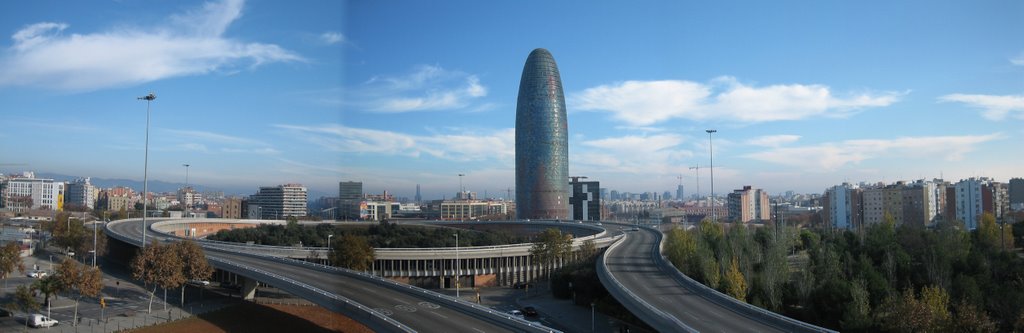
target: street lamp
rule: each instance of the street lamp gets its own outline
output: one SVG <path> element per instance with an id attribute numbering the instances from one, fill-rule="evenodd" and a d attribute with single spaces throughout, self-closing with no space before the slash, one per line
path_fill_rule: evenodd
<path id="1" fill-rule="evenodd" d="M 143 204 L 143 224 L 142 247 L 146 247 L 146 243 L 147 215 L 148 217 L 146 199 L 148 191 L 148 147 L 151 103 L 156 98 L 155 93 L 151 92 L 147 96 L 139 97 L 137 99 L 147 101 L 147 117 L 146 126 L 145 149 L 144 172 L 144 188 L 142 196 Z"/>
<path id="2" fill-rule="evenodd" d="M 189 171 L 190 164 L 181 164 L 185 167 L 186 173 L 185 182 L 185 186 L 183 189 L 182 197 L 184 204 L 183 211 L 184 209 L 184 215 L 188 216 L 188 207 L 191 200 L 189 197 L 188 179 Z"/>
<path id="3" fill-rule="evenodd" d="M 329 250 L 331 245 L 330 240 L 332 236 L 333 238 L 333 234 L 329 234 L 328 237 L 327 246 Z"/>
<path id="4" fill-rule="evenodd" d="M 591 332 L 595 332 L 595 325 L 596 320 L 595 311 L 595 307 L 596 303 L 595 302 L 591 302 L 592 314 L 592 321 Z"/>
<path id="5" fill-rule="evenodd" d="M 712 134 L 718 131 L 714 129 L 709 129 L 705 131 L 709 134 L 710 168 L 711 184 L 711 191 L 710 206 L 712 218 L 712 222 L 716 222 L 716 213 L 714 207 L 714 188 L 713 165 L 713 153 Z"/>
<path id="6" fill-rule="evenodd" d="M 459 281 L 460 275 L 460 270 L 459 247 L 458 234 L 456 230 L 456 233 L 454 234 L 456 242 L 456 270 L 455 274 L 456 294 L 456 299 L 460 298 L 460 285 Z"/>

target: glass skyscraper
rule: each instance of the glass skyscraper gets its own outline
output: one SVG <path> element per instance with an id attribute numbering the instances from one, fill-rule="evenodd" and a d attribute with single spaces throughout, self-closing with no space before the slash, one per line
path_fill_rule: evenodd
<path id="1" fill-rule="evenodd" d="M 518 219 L 566 219 L 568 215 L 569 183 L 568 178 L 568 134 L 566 110 L 562 86 L 557 66 L 550 52 L 545 49 L 539 48 L 532 51 L 528 57 L 521 78 L 516 111 L 516 210 Z"/>

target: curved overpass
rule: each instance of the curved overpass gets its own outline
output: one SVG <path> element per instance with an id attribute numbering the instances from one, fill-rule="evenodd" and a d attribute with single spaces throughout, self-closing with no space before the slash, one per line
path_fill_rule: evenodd
<path id="1" fill-rule="evenodd" d="M 646 323 L 659 331 L 722 332 L 830 332 L 830 330 L 797 321 L 738 301 L 703 285 L 682 274 L 661 255 L 662 233 L 655 229 L 644 227 L 629 233 L 624 239 L 609 247 L 598 263 L 599 277 L 612 295 Z"/>
<path id="2" fill-rule="evenodd" d="M 231 272 L 250 279 L 264 282 L 309 300 L 334 311 L 345 314 L 376 331 L 419 332 L 504 332 L 509 331 L 532 332 L 549 332 L 553 330 L 528 321 L 511 318 L 504 314 L 494 310 L 423 289 L 412 287 L 353 271 L 294 260 L 238 251 L 234 248 L 199 242 L 206 250 L 207 257 L 216 268 Z M 143 227 L 140 219 L 110 222 L 104 230 L 109 236 L 129 244 L 140 246 Z M 173 242 L 177 238 L 150 230 L 147 239 Z M 161 219 L 155 219 L 148 224 L 160 223 Z"/>

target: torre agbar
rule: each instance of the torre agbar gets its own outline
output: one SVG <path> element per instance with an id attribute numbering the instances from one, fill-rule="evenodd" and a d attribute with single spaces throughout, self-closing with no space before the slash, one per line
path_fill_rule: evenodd
<path id="1" fill-rule="evenodd" d="M 555 62 L 550 52 L 541 47 L 532 51 L 528 57 L 521 78 L 516 111 L 515 139 L 516 173 L 516 213 L 518 219 L 564 219 L 568 217 L 568 200 L 569 194 L 568 171 L 568 133 L 565 102 L 559 73 Z"/>

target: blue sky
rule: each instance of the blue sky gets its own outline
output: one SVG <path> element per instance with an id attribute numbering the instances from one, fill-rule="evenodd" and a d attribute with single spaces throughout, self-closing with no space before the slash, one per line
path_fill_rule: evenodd
<path id="1" fill-rule="evenodd" d="M 385 1 L 307 2 L 300 6 L 271 1 L 54 3 L 0 3 L 1 48 L 0 109 L 7 123 L 23 125 L 0 131 L 0 163 L 27 163 L 32 170 L 98 177 L 141 178 L 145 104 L 133 98 L 157 91 L 151 135 L 151 178 L 172 181 L 183 178 L 182 163 L 191 163 L 190 180 L 210 187 L 244 188 L 298 181 L 321 193 L 336 193 L 338 180 L 363 181 L 366 193 L 390 192 L 409 197 L 420 183 L 426 199 L 454 195 L 463 172 L 466 189 L 493 194 L 514 186 L 514 111 L 522 65 L 532 48 L 548 48 L 558 62 L 567 99 L 570 134 L 570 174 L 588 176 L 608 188 L 633 192 L 674 190 L 679 175 L 690 193 L 698 181 L 690 167 L 700 165 L 700 192 L 709 191 L 707 129 L 713 127 L 716 193 L 747 185 L 778 191 L 818 192 L 838 182 L 990 176 L 1002 181 L 1024 174 L 1020 144 L 1024 132 L 1024 4 L 1017 2 L 716 2 L 712 3 L 646 2 L 638 6 L 611 2 L 401 2 Z"/>

